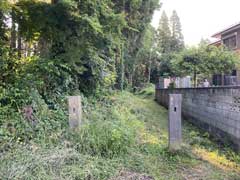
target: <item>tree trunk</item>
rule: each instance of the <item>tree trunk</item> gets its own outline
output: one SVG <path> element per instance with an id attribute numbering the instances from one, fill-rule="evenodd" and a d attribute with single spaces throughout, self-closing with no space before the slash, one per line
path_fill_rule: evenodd
<path id="1" fill-rule="evenodd" d="M 151 58 L 149 63 L 148 70 L 148 78 L 147 83 L 150 83 L 151 81 L 151 64 L 152 66 Z"/>
<path id="2" fill-rule="evenodd" d="M 119 45 L 117 49 L 115 59 L 117 60 L 115 60 L 116 62 L 115 67 L 116 65 L 117 79 L 116 88 L 122 90 L 123 90 L 124 82 L 124 67 L 123 52 L 123 45 Z"/>
<path id="3" fill-rule="evenodd" d="M 11 49 L 16 50 L 16 37 L 17 39 L 16 30 L 16 24 L 15 23 L 16 19 L 14 9 L 12 8 L 11 16 L 12 20 L 11 35 L 11 40 L 10 45 Z"/>
<path id="4" fill-rule="evenodd" d="M 121 91 L 123 91 L 124 87 L 124 77 L 125 73 L 123 72 L 125 72 L 124 61 L 124 44 L 122 44 L 121 47 L 121 72 L 120 87 Z"/>
<path id="5" fill-rule="evenodd" d="M 134 63 L 133 66 L 131 77 L 131 87 L 134 88 L 135 86 L 134 77 L 135 79 L 135 70 L 136 68 Z"/>
<path id="6" fill-rule="evenodd" d="M 120 54 L 121 54 L 120 58 L 121 64 L 120 62 L 121 66 L 120 64 L 121 68 L 121 71 L 120 69 L 121 73 L 120 86 L 121 91 L 123 91 L 124 87 L 124 80 L 125 74 L 124 59 L 124 43 L 122 43 L 120 49 Z M 123 0 L 123 7 L 122 11 L 124 12 L 125 15 L 125 0 Z"/>
<path id="7" fill-rule="evenodd" d="M 20 30 L 18 30 L 18 48 L 17 46 L 18 57 L 21 58 L 22 56 L 22 40 L 20 32 Z"/>
<path id="8" fill-rule="evenodd" d="M 51 4 L 55 4 L 58 3 L 59 0 L 51 0 Z"/>
<path id="9" fill-rule="evenodd" d="M 130 73 L 129 76 L 129 81 L 128 82 L 131 88 L 133 85 L 133 74 Z"/>

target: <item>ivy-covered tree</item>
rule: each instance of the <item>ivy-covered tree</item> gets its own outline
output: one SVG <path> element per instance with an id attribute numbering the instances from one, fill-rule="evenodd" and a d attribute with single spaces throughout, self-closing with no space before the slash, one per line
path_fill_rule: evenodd
<path id="1" fill-rule="evenodd" d="M 56 1 L 52 4 L 41 1 L 22 0 L 12 5 L 12 13 L 15 17 L 12 21 L 16 27 L 12 27 L 11 34 L 12 44 L 17 43 L 11 48 L 19 47 L 20 51 L 25 57 L 38 56 L 39 58 L 33 62 L 24 65 L 25 69 L 28 68 L 29 72 L 36 74 L 34 77 L 46 84 L 44 88 L 40 87 L 40 91 L 44 94 L 48 91 L 56 92 L 57 91 L 64 91 L 73 89 L 79 89 L 85 92 L 90 93 L 98 88 L 110 86 L 114 84 L 116 75 L 115 68 L 115 51 L 121 42 L 123 42 L 122 30 L 126 25 L 125 17 L 122 13 L 117 14 L 113 8 L 114 6 L 109 0 L 92 2 L 94 1 Z M 18 39 L 22 41 L 15 41 Z"/>
<path id="2" fill-rule="evenodd" d="M 5 41 L 6 39 L 6 26 L 5 19 L 6 21 L 5 13 L 7 6 L 7 5 L 6 1 L 1 1 L 0 4 L 0 41 Z"/>
<path id="3" fill-rule="evenodd" d="M 9 51 L 13 57 L 18 54 L 18 60 L 14 60 L 17 64 L 17 68 L 11 72 L 16 72 L 16 76 L 21 77 L 26 86 L 37 88 L 42 96 L 47 99 L 48 94 L 53 94 L 70 91 L 74 89 L 78 89 L 86 93 L 96 92 L 101 89 L 115 86 L 121 89 L 127 83 L 126 78 L 131 85 L 135 70 L 141 61 L 137 61 L 137 55 L 142 47 L 145 31 L 151 20 L 154 10 L 159 7 L 159 0 L 138 0 L 134 1 L 130 0 L 104 0 L 100 1 L 96 0 L 91 1 L 63 0 L 19 0 L 12 2 L 7 16 L 12 23 L 11 27 L 6 34 L 9 34 Z M 30 80 L 25 78 L 33 78 Z"/>
<path id="4" fill-rule="evenodd" d="M 137 61 L 135 69 L 134 78 L 133 76 L 134 82 L 134 86 L 137 86 L 138 84 L 145 83 L 150 83 L 151 79 L 151 75 L 152 69 L 155 63 L 156 57 L 156 44 L 155 40 L 156 34 L 156 30 L 150 24 L 145 30 L 143 38 L 141 42 L 141 47 L 137 55 Z"/>
<path id="5" fill-rule="evenodd" d="M 8 35 L 9 33 L 7 25 L 7 17 L 9 16 L 10 6 L 10 5 L 7 0 L 4 0 L 0 2 L 0 72 L 1 70 L 0 77 L 0 88 L 4 86 L 4 87 L 7 86 L 8 82 L 10 84 L 14 82 L 14 75 L 16 64 L 16 59 L 17 61 L 15 54 L 13 53 L 12 52 L 9 46 L 9 39 Z"/>
<path id="6" fill-rule="evenodd" d="M 124 73 L 125 78 L 129 81 L 124 84 L 130 83 L 129 84 L 133 85 L 133 77 L 136 71 L 136 66 L 138 66 L 138 58 L 137 56 L 139 51 L 142 47 L 143 36 L 144 36 L 146 28 L 148 27 L 151 21 L 152 17 L 153 14 L 156 9 L 160 7 L 159 4 L 159 0 L 133 0 L 135 1 L 129 0 L 116 0 L 112 2 L 116 3 L 115 4 L 115 7 L 119 13 L 121 12 L 126 15 L 125 18 L 127 25 L 123 30 L 123 35 L 125 40 L 124 45 L 124 50 L 123 54 L 125 59 L 124 64 L 125 68 Z"/>

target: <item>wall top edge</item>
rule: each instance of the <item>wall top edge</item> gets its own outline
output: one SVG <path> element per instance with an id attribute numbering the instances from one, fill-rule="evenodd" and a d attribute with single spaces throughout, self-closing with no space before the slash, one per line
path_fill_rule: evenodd
<path id="1" fill-rule="evenodd" d="M 203 87 L 189 88 L 180 88 L 166 89 L 156 87 L 156 90 L 203 90 L 218 89 L 239 89 L 240 91 L 240 86 L 218 86 L 214 87 Z"/>

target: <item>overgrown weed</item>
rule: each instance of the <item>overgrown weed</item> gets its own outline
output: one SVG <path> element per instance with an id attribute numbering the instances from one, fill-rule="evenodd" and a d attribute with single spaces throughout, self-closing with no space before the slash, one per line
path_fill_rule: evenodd
<path id="1" fill-rule="evenodd" d="M 59 123 L 62 124 L 56 128 L 49 129 L 53 125 L 42 123 L 42 128 L 35 132 L 37 134 L 27 141 L 4 140 L 8 145 L 8 151 L 1 149 L 0 164 L 0 174 L 3 179 L 74 179 L 103 180 L 118 176 L 117 174 L 123 171 L 144 174 L 156 179 L 183 179 L 190 176 L 195 173 L 199 179 L 236 179 L 240 177 L 237 172 L 234 172 L 235 166 L 229 166 L 230 170 L 223 169 L 215 164 L 211 163 L 211 159 L 204 159 L 194 151 L 194 147 L 200 147 L 206 154 L 211 153 L 213 149 L 220 151 L 218 145 L 210 140 L 207 133 L 199 133 L 198 129 L 193 127 L 188 124 L 184 124 L 184 142 L 182 150 L 174 153 L 168 150 L 167 127 L 167 111 L 153 101 L 153 95 L 146 96 L 145 92 L 137 95 L 134 95 L 128 92 L 115 92 L 99 99 L 82 97 L 83 103 L 83 126 L 78 130 L 73 131 L 67 128 L 67 123 L 68 119 L 64 108 L 50 111 L 51 116 L 42 114 L 42 119 L 47 118 L 55 118 L 49 121 L 55 126 Z M 227 152 L 231 155 L 227 162 L 233 162 L 238 163 L 238 155 L 229 150 Z M 220 157 L 221 153 L 216 153 L 216 158 Z M 29 135 L 27 130 L 24 135 Z M 204 169 L 209 169 L 207 174 Z M 195 169 L 201 169 L 200 173 Z M 19 116 L 15 116 L 16 120 Z"/>

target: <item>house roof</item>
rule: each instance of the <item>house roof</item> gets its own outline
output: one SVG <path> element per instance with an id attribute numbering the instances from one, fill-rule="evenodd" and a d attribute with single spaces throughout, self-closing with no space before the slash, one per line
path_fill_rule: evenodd
<path id="1" fill-rule="evenodd" d="M 221 45 L 221 40 L 219 39 L 220 40 L 215 40 L 215 41 L 210 43 L 209 45 Z"/>
<path id="2" fill-rule="evenodd" d="M 221 38 L 221 35 L 224 33 L 228 32 L 237 28 L 240 28 L 240 22 L 237 23 L 232 25 L 226 28 L 221 31 L 219 31 L 219 32 L 214 34 L 213 36 L 212 34 L 212 37 L 217 38 Z"/>

